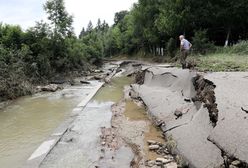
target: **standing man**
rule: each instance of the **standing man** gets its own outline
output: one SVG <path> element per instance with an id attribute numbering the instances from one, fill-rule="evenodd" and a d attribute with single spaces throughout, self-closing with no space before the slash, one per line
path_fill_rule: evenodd
<path id="1" fill-rule="evenodd" d="M 186 67 L 186 61 L 187 57 L 189 54 L 190 48 L 191 50 L 192 45 L 189 41 L 185 39 L 184 35 L 180 35 L 179 37 L 180 41 L 180 46 L 181 56 L 180 63 L 182 64 L 182 68 L 185 69 Z"/>

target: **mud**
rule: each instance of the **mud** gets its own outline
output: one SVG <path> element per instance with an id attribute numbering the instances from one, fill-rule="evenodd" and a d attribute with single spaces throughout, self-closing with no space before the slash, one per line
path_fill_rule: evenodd
<path id="1" fill-rule="evenodd" d="M 206 79 L 204 79 L 204 77 L 200 75 L 198 75 L 191 80 L 193 80 L 193 84 L 195 88 L 196 92 L 196 96 L 192 98 L 193 103 L 194 102 L 199 101 L 203 103 L 204 103 L 204 108 L 205 106 L 208 110 L 210 119 L 212 123 L 213 127 L 215 127 L 217 123 L 218 119 L 218 111 L 215 94 L 214 90 L 216 87 L 213 82 L 210 81 Z"/>

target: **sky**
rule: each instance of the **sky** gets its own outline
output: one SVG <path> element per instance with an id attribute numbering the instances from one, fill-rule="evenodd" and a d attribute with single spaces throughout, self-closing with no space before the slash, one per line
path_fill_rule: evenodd
<path id="1" fill-rule="evenodd" d="M 139 0 L 64 0 L 66 8 L 69 14 L 73 15 L 74 19 L 73 25 L 76 33 L 78 35 L 82 29 L 82 27 L 87 27 L 90 19 L 95 26 L 99 17 L 102 20 L 106 20 L 110 25 L 113 24 L 114 16 L 115 13 L 122 10 L 127 10 L 131 9 L 133 3 L 135 3 Z M 21 25 L 22 28 L 27 29 L 27 28 L 35 25 L 35 21 L 46 20 L 46 15 L 43 9 L 43 5 L 47 0 L 0 0 L 0 22 L 10 24 Z"/>

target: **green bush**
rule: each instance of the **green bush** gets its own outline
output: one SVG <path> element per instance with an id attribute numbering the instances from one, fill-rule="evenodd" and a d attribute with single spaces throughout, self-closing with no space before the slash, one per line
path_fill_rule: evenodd
<path id="1" fill-rule="evenodd" d="M 0 44 L 0 97 L 1 97 L 0 101 L 7 99 L 14 99 L 20 96 L 25 96 L 23 95 L 31 94 L 33 89 L 32 88 L 30 83 L 27 78 L 25 74 L 25 64 L 22 60 L 22 58 L 26 56 L 25 54 L 27 54 L 26 51 L 22 50 L 17 50 L 7 49 L 3 48 Z"/>
<path id="2" fill-rule="evenodd" d="M 177 48 L 176 44 L 176 40 L 174 38 L 170 38 L 166 46 L 166 49 L 168 54 L 171 58 L 174 57 L 175 57 Z"/>
<path id="3" fill-rule="evenodd" d="M 216 47 L 216 53 L 223 54 L 233 54 L 244 55 L 248 55 L 248 41 L 241 41 L 231 46 L 223 47 Z"/>
<path id="4" fill-rule="evenodd" d="M 234 54 L 244 55 L 248 55 L 248 41 L 240 41 L 240 42 L 230 47 L 228 47 L 229 49 L 229 53 Z"/>
<path id="5" fill-rule="evenodd" d="M 193 49 L 195 53 L 205 54 L 209 51 L 213 50 L 214 49 L 214 45 L 211 43 L 210 43 L 208 38 L 207 37 L 207 30 L 198 30 L 197 32 L 196 30 L 193 39 L 192 37 Z"/>

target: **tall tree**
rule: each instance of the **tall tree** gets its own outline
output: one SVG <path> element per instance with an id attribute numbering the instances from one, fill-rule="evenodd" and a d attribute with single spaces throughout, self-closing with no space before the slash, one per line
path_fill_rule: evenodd
<path id="1" fill-rule="evenodd" d="M 87 33 L 92 31 L 93 30 L 93 26 L 92 21 L 89 21 L 86 31 Z"/>
<path id="2" fill-rule="evenodd" d="M 59 35 L 63 37 L 68 36 L 72 36 L 73 34 L 73 29 L 72 25 L 73 21 L 73 17 L 70 15 L 68 13 L 65 8 L 65 5 L 63 0 L 49 0 L 45 3 L 44 8 L 48 15 L 48 18 L 51 22 L 54 28 L 54 31 L 55 35 Z"/>
<path id="3" fill-rule="evenodd" d="M 86 33 L 85 28 L 83 27 L 79 35 L 80 40 Z"/>

